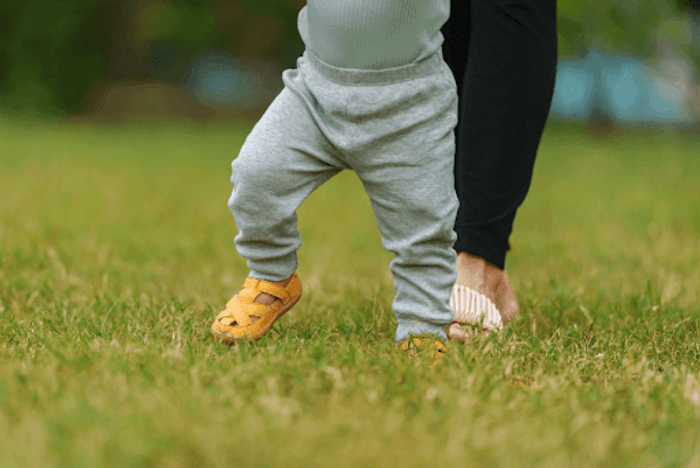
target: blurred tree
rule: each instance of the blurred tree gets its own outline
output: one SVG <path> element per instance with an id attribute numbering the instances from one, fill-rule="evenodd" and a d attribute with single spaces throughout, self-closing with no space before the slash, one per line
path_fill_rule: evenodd
<path id="1" fill-rule="evenodd" d="M 211 50 L 228 51 L 236 57 L 262 59 L 286 67 L 292 66 L 304 47 L 296 30 L 296 16 L 307 0 L 38 0 L 12 1 L 0 0 L 0 104 L 6 109 L 21 109 L 48 112 L 70 112 L 100 79 L 113 80 L 154 79 L 178 81 L 183 79 L 189 62 L 197 54 Z M 623 53 L 654 59 L 660 40 L 700 65 L 697 43 L 700 29 L 690 18 L 700 12 L 700 0 L 558 0 L 560 51 L 561 55 L 580 56 L 592 51 Z"/>
<path id="2" fill-rule="evenodd" d="M 654 55 L 656 36 L 655 32 L 659 25 L 669 20 L 676 20 L 682 17 L 680 3 L 696 3 L 685 0 L 670 1 L 666 0 L 558 0 L 559 48 L 560 56 L 584 55 L 591 50 L 612 53 L 624 53 L 648 58 Z"/>
<path id="3" fill-rule="evenodd" d="M 112 31 L 112 47 L 109 53 L 108 77 L 115 79 L 126 79 L 141 78 L 152 75 L 153 60 L 162 61 L 180 55 L 180 62 L 185 62 L 194 54 L 210 50 L 223 50 L 241 58 L 266 58 L 272 61 L 282 62 L 287 66 L 292 65 L 301 50 L 301 44 L 296 29 L 296 16 L 301 5 L 287 0 L 101 0 L 113 4 L 112 10 L 118 11 L 109 27 Z"/>
<path id="4" fill-rule="evenodd" d="M 290 67 L 302 49 L 296 29 L 296 15 L 306 0 L 29 0 L 24 2 L 0 2 L 0 105 L 5 111 L 12 110 L 64 113 L 72 111 L 91 88 L 102 79 L 113 80 L 149 79 L 156 75 L 160 78 L 182 79 L 188 61 L 194 54 L 212 49 L 227 50 L 237 56 L 252 58 L 264 57 Z"/>
<path id="5" fill-rule="evenodd" d="M 677 0 L 677 6 L 681 9 L 692 12 L 692 13 L 696 14 L 700 13 L 700 0 Z"/>
<path id="6" fill-rule="evenodd" d="M 71 110 L 104 73 L 105 50 L 109 41 L 109 34 L 103 27 L 102 10 L 94 0 L 44 1 L 34 1 L 25 2 L 0 2 L 0 91 L 4 108 L 12 110 L 53 111 L 58 109 Z"/>
<path id="7" fill-rule="evenodd" d="M 686 79 L 687 74 L 677 72 L 684 59 L 694 64 L 696 71 L 700 65 L 698 22 L 694 19 L 700 9 L 700 0 L 585 0 L 558 0 L 559 55 L 581 57 L 595 51 L 610 55 L 621 54 L 638 57 L 652 64 L 657 63 L 660 69 L 676 68 L 675 78 L 681 87 L 689 89 L 693 86 L 694 78 Z M 612 121 L 605 108 L 603 95 L 602 70 L 596 69 L 594 74 L 596 78 L 591 113 L 588 124 L 590 128 L 609 129 L 612 125 Z"/>
<path id="8" fill-rule="evenodd" d="M 163 61 L 165 55 L 185 56 L 198 50 L 223 46 L 222 34 L 215 27 L 216 22 L 211 9 L 211 0 L 100 0 L 110 13 L 106 27 L 111 33 L 111 41 L 106 60 L 106 75 L 109 80 L 130 80 L 151 78 L 153 74 L 153 59 Z"/>
<path id="9" fill-rule="evenodd" d="M 274 0 L 245 0 L 237 2 L 232 2 L 228 0 L 215 0 L 213 6 L 218 27 L 228 37 L 227 46 L 236 56 L 248 58 L 264 56 L 275 56 L 288 66 L 292 65 L 301 51 L 301 44 L 296 28 L 296 18 L 298 11 L 306 1 L 297 2 Z"/>

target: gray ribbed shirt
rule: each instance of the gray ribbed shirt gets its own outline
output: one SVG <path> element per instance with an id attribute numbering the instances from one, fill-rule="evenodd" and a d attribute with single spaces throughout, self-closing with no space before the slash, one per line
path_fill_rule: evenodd
<path id="1" fill-rule="evenodd" d="M 299 32 L 307 48 L 327 64 L 342 68 L 365 69 L 380 69 L 400 66 L 426 58 L 439 50 L 443 41 L 440 29 L 449 17 L 450 0 L 309 0 L 298 16 Z"/>

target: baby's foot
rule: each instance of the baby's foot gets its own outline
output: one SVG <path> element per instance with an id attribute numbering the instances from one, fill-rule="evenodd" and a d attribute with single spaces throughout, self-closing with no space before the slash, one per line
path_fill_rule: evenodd
<path id="1" fill-rule="evenodd" d="M 426 354 L 432 366 L 436 366 L 446 355 L 446 345 L 442 340 L 430 335 L 416 336 L 412 335 L 400 344 L 402 350 L 408 353 L 409 358 L 412 358 L 418 354 Z"/>
<path id="2" fill-rule="evenodd" d="M 247 278 L 241 291 L 232 298 L 218 315 L 211 328 L 211 332 L 214 337 L 230 344 L 234 344 L 239 340 L 257 340 L 266 334 L 277 320 L 293 306 L 300 299 L 302 291 L 301 284 L 296 274 L 292 274 L 289 278 L 278 282 L 273 282 L 252 278 Z"/>
<path id="3" fill-rule="evenodd" d="M 266 305 L 273 305 L 275 301 L 281 300 L 280 299 L 266 292 L 260 292 L 253 302 Z M 280 286 L 286 288 L 291 282 L 295 274 L 283 280 L 275 282 L 271 282 L 272 284 Z M 251 320 L 254 322 L 260 319 L 259 317 L 251 316 Z"/>

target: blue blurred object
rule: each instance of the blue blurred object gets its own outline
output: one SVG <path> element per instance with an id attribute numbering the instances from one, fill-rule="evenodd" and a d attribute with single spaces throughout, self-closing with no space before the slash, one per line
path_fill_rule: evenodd
<path id="1" fill-rule="evenodd" d="M 241 63 L 228 54 L 215 52 L 197 56 L 191 66 L 187 84 L 195 100 L 200 104 L 208 107 L 217 108 L 234 107 L 239 108 L 251 108 L 257 106 L 265 96 L 265 91 L 259 84 L 254 70 L 244 68 Z"/>
<path id="2" fill-rule="evenodd" d="M 594 74 L 591 70 L 587 69 L 581 61 L 571 61 L 562 62 L 558 65 L 556 83 L 551 109 L 553 115 L 572 118 L 579 118 L 586 119 L 590 116 L 593 100 L 593 90 Z"/>
<path id="3" fill-rule="evenodd" d="M 689 121 L 683 110 L 688 104 L 681 89 L 663 78 L 654 77 L 651 70 L 640 59 L 619 55 L 604 55 L 593 51 L 582 59 L 562 60 L 558 66 L 557 81 L 551 110 L 552 116 L 568 119 L 588 120 L 597 113 L 607 116 L 617 123 L 627 124 L 679 123 Z"/>

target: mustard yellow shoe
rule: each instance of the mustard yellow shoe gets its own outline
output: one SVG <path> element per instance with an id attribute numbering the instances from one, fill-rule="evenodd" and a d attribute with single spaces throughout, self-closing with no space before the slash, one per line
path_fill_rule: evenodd
<path id="1" fill-rule="evenodd" d="M 432 362 L 433 367 L 441 360 L 446 357 L 447 353 L 445 342 L 437 338 L 426 336 L 409 336 L 409 338 L 401 343 L 401 349 L 409 353 L 409 358 L 413 358 L 417 354 L 427 353 L 428 357 Z"/>
<path id="2" fill-rule="evenodd" d="M 267 281 L 248 277 L 244 283 L 243 289 L 230 300 L 216 318 L 211 328 L 211 332 L 214 337 L 229 344 L 242 340 L 257 340 L 267 334 L 277 320 L 297 303 L 302 293 L 301 283 L 295 272 L 286 287 Z M 277 298 L 271 306 L 254 302 L 260 293 L 266 293 Z"/>

